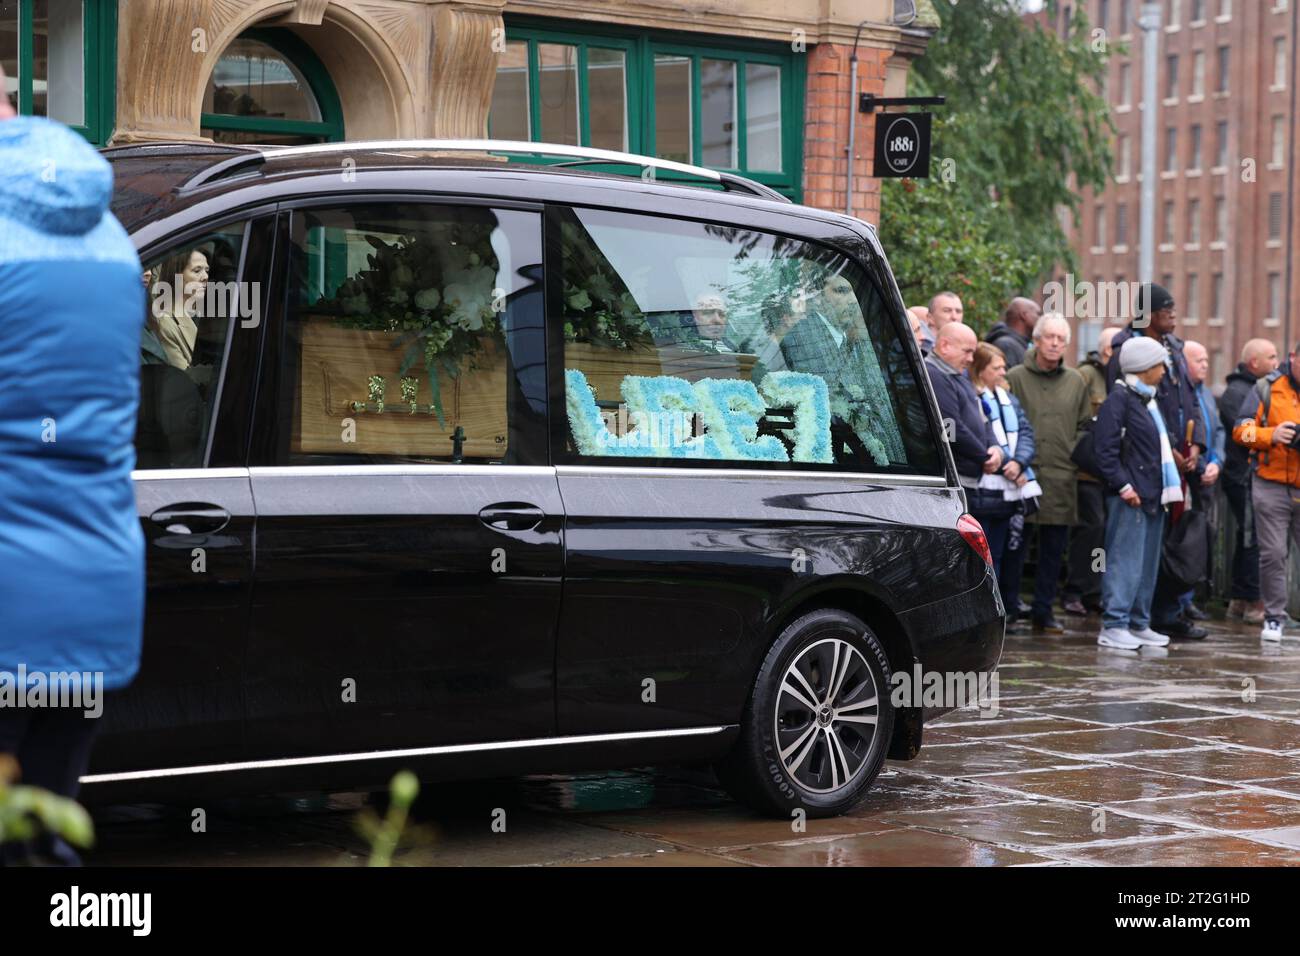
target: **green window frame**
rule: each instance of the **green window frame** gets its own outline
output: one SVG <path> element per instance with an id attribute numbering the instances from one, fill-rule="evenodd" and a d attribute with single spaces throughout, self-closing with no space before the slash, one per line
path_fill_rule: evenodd
<path id="1" fill-rule="evenodd" d="M 115 116 L 117 7 L 116 0 L 82 0 L 83 79 L 83 123 L 68 126 L 96 146 L 104 146 L 112 133 Z M 17 111 L 23 115 L 33 115 L 35 42 L 35 0 L 18 0 L 18 46 Z"/>
<path id="2" fill-rule="evenodd" d="M 780 44 L 733 43 L 714 37 L 705 45 L 673 34 L 639 33 L 614 29 L 599 32 L 555 29 L 554 20 L 543 26 L 534 21 L 506 18 L 506 42 L 527 44 L 529 141 L 542 142 L 538 44 L 560 44 L 577 48 L 579 146 L 591 146 L 587 80 L 588 53 L 592 48 L 624 51 L 627 152 L 652 156 L 656 154 L 655 56 L 667 55 L 688 58 L 691 71 L 691 164 L 704 167 L 700 74 L 702 60 L 717 60 L 735 63 L 734 129 L 737 165 L 710 167 L 736 173 L 770 186 L 798 202 L 802 193 L 802 145 L 805 56 L 783 49 Z M 748 165 L 749 133 L 746 120 L 749 65 L 770 65 L 780 68 L 780 170 L 751 169 Z M 489 115 L 489 136 L 494 135 Z"/>
<path id="3" fill-rule="evenodd" d="M 280 28 L 252 28 L 241 33 L 238 38 L 254 40 L 265 44 L 291 62 L 301 71 L 317 103 L 322 118 L 320 122 L 227 114 L 201 113 L 201 128 L 205 129 L 301 136 L 318 136 L 328 143 L 345 139 L 342 108 L 338 93 L 326 68 L 309 46 L 288 30 Z"/>

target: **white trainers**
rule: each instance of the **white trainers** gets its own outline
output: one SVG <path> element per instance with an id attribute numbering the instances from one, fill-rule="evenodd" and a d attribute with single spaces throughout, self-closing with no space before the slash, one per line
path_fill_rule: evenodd
<path id="1" fill-rule="evenodd" d="M 1283 626 L 1282 621 L 1270 618 L 1265 621 L 1264 626 L 1260 633 L 1260 640 L 1266 642 L 1280 642 L 1283 637 Z"/>
<path id="2" fill-rule="evenodd" d="M 1161 647 L 1169 644 L 1170 638 L 1163 634 L 1157 632 L 1149 627 L 1139 630 L 1130 630 L 1131 637 L 1141 644 Z"/>
<path id="3" fill-rule="evenodd" d="M 1108 647 L 1124 649 L 1135 649 L 1141 647 L 1144 642 L 1138 639 L 1126 629 L 1120 628 L 1104 629 L 1099 633 L 1097 640 L 1098 645 Z"/>

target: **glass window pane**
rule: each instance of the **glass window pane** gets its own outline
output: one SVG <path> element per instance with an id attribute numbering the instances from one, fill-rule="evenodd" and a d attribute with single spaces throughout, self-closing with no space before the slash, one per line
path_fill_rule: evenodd
<path id="1" fill-rule="evenodd" d="M 506 43 L 506 49 L 499 57 L 489 119 L 492 138 L 527 141 L 531 138 L 529 125 L 528 48 L 527 41 Z"/>
<path id="2" fill-rule="evenodd" d="M 331 460 L 509 462 L 523 389 L 507 387 L 512 378 L 522 382 L 528 371 L 514 367 L 507 345 L 518 326 L 540 313 L 539 235 L 537 214 L 485 208 L 393 203 L 304 210 L 291 247 L 292 289 L 287 317 L 288 348 L 280 376 L 290 396 L 276 425 L 279 464 L 314 464 Z M 343 434 L 338 422 L 355 417 L 355 434 Z"/>
<path id="3" fill-rule="evenodd" d="M 5 81 L 3 93 L 9 97 L 11 105 L 16 109 L 18 105 L 18 53 L 19 49 L 18 34 L 18 16 L 19 0 L 0 0 L 0 62 L 5 74 Z"/>
<path id="4" fill-rule="evenodd" d="M 564 283 L 565 381 L 570 451 L 576 458 L 706 459 L 724 462 L 748 461 L 769 468 L 840 467 L 846 469 L 936 473 L 940 467 L 913 365 L 882 298 L 857 264 L 828 249 L 752 230 L 719 230 L 706 224 L 586 209 L 565 212 L 561 227 L 561 257 Z"/>
<path id="5" fill-rule="evenodd" d="M 781 79 L 779 66 L 767 64 L 751 63 L 746 65 L 746 110 L 745 131 L 747 139 L 747 165 L 748 169 L 781 171 Z"/>
<path id="6" fill-rule="evenodd" d="M 567 145 L 579 145 L 578 87 L 577 76 L 577 49 L 571 44 L 538 44 L 541 128 L 541 141 Z"/>
<path id="7" fill-rule="evenodd" d="M 83 125 L 85 121 L 85 101 L 83 11 L 83 0 L 35 0 L 33 7 L 33 85 L 32 112 L 72 125 Z"/>
<path id="8" fill-rule="evenodd" d="M 259 294 L 236 282 L 245 228 L 238 222 L 169 250 L 143 264 L 142 281 L 148 293 L 148 312 L 141 329 L 141 397 L 136 437 L 137 467 L 143 469 L 201 466 L 216 399 L 227 337 L 235 320 L 249 317 L 250 296 Z"/>
<path id="9" fill-rule="evenodd" d="M 237 38 L 227 48 L 218 61 L 205 91 L 202 110 L 207 113 L 321 122 L 320 109 L 305 77 L 295 64 L 266 43 L 246 38 Z"/>
<path id="10" fill-rule="evenodd" d="M 281 133 L 262 130 L 233 130 L 201 127 L 201 136 L 210 137 L 214 142 L 228 144 L 247 144 L 292 146 L 313 144 L 325 142 L 325 135 Z"/>
<path id="11" fill-rule="evenodd" d="M 700 66 L 702 137 L 703 145 L 702 163 L 708 167 L 738 168 L 736 125 L 736 64 L 731 61 L 701 59 Z"/>
<path id="12" fill-rule="evenodd" d="M 591 147 L 627 151 L 625 53 L 620 50 L 589 48 L 587 54 L 587 66 L 588 110 Z"/>
<path id="13" fill-rule="evenodd" d="M 686 57 L 663 54 L 655 54 L 655 124 L 657 157 L 685 163 L 694 163 L 692 144 L 691 61 Z"/>

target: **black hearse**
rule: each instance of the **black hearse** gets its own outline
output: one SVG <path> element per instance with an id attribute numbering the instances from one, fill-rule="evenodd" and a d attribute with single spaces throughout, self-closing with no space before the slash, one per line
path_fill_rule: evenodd
<path id="1" fill-rule="evenodd" d="M 672 762 L 710 762 L 736 796 L 767 812 L 842 813 L 867 791 L 886 757 L 914 757 L 932 709 L 891 694 L 892 672 L 988 673 L 1000 659 L 1004 617 L 979 524 L 969 517 L 897 288 L 871 227 L 855 219 L 792 204 L 763 185 L 709 170 L 600 150 L 480 141 L 406 141 L 286 147 L 157 144 L 105 149 L 116 176 L 114 210 L 138 246 L 152 305 L 143 333 L 136 492 L 149 555 L 147 621 L 141 675 L 110 707 L 83 794 L 90 801 L 170 794 L 379 787 L 401 766 L 437 780 Z"/>

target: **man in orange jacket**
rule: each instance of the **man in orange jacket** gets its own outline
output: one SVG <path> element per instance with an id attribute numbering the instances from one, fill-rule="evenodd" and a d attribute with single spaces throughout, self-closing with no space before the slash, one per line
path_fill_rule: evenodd
<path id="1" fill-rule="evenodd" d="M 1261 597 L 1265 606 L 1265 620 L 1260 640 L 1276 642 L 1282 639 L 1283 623 L 1286 619 L 1288 535 L 1300 546 L 1300 450 L 1297 446 L 1300 418 L 1300 385 L 1295 377 L 1300 368 L 1300 347 L 1299 343 L 1293 349 L 1286 365 L 1257 382 L 1255 393 L 1243 402 L 1233 433 L 1233 440 L 1250 450 L 1255 473 L 1252 485 L 1252 496 L 1259 553 Z"/>

